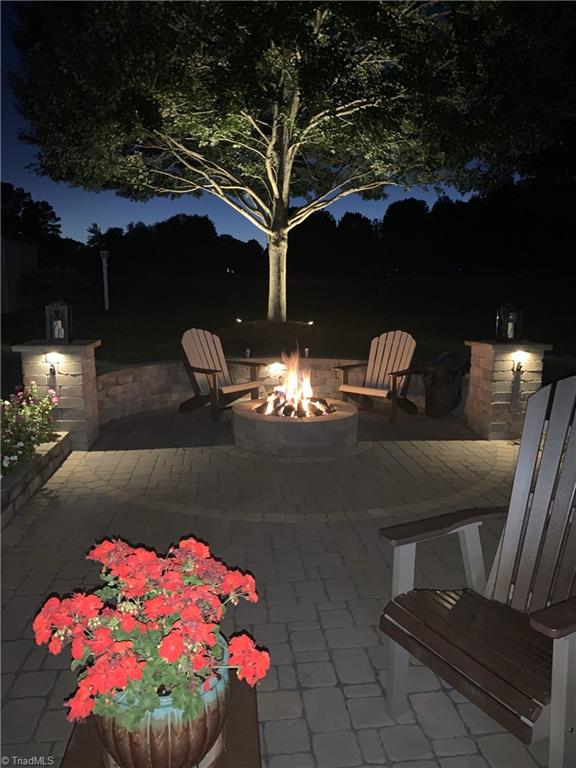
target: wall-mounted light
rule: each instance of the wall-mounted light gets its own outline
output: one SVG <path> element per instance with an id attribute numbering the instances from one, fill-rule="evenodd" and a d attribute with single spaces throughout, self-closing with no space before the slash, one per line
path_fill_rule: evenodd
<path id="1" fill-rule="evenodd" d="M 278 362 L 274 362 L 268 366 L 271 376 L 279 376 L 283 374 L 286 370 L 286 366 L 282 363 Z"/>
<path id="2" fill-rule="evenodd" d="M 236 319 L 237 324 L 238 323 L 242 323 L 242 319 L 238 317 Z"/>
<path id="3" fill-rule="evenodd" d="M 55 352 L 50 352 L 45 355 L 45 361 L 49 366 L 49 375 L 56 375 L 56 367 L 61 360 L 62 356 Z"/>
<path id="4" fill-rule="evenodd" d="M 306 323 L 310 326 L 314 325 L 314 321 L 312 320 L 311 320 Z"/>
<path id="5" fill-rule="evenodd" d="M 516 350 L 512 355 L 512 371 L 516 373 L 521 373 L 525 364 L 529 358 L 529 353 L 521 350 Z"/>

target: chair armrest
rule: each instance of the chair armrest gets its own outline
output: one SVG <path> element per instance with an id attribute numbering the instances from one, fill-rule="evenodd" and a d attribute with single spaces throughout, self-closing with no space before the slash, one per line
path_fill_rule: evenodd
<path id="1" fill-rule="evenodd" d="M 410 368 L 408 369 L 389 373 L 389 376 L 394 377 L 402 377 L 408 375 L 415 374 L 417 370 Z"/>
<path id="2" fill-rule="evenodd" d="M 206 374 L 207 374 L 221 373 L 220 369 L 216 369 L 202 368 L 194 366 L 188 365 L 190 371 Z"/>
<path id="3" fill-rule="evenodd" d="M 332 370 L 349 370 L 355 368 L 365 367 L 369 364 L 366 360 L 365 362 L 346 364 L 332 367 Z"/>
<path id="4" fill-rule="evenodd" d="M 467 509 L 394 526 L 390 526 L 380 529 L 379 534 L 389 545 L 393 547 L 420 542 L 439 537 L 456 531 L 464 526 L 474 523 L 481 522 L 493 516 L 507 514 L 509 507 L 496 507 L 491 508 Z"/>
<path id="5" fill-rule="evenodd" d="M 231 365 L 243 365 L 248 367 L 257 368 L 262 367 L 267 365 L 267 363 L 254 361 L 255 360 L 243 359 L 238 360 L 227 360 L 227 363 Z"/>
<path id="6" fill-rule="evenodd" d="M 551 606 L 537 611 L 530 615 L 530 626 L 539 632 L 551 638 L 558 639 L 576 632 L 576 596 Z"/>

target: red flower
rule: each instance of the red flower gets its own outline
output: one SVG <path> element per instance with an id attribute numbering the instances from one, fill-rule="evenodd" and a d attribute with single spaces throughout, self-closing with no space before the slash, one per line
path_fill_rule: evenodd
<path id="1" fill-rule="evenodd" d="M 246 574 L 238 570 L 230 570 L 225 576 L 222 582 L 222 590 L 223 594 L 238 593 L 244 594 L 250 602 L 258 602 L 258 596 L 255 587 L 255 580 L 251 574 Z"/>
<path id="2" fill-rule="evenodd" d="M 239 680 L 244 679 L 252 686 L 266 675 L 270 665 L 270 659 L 267 651 L 260 651 L 256 648 L 253 640 L 248 635 L 240 635 L 230 639 L 228 646 L 230 655 L 230 665 L 238 667 L 237 675 Z"/>
<path id="3" fill-rule="evenodd" d="M 181 633 L 178 631 L 172 631 L 167 635 L 165 636 L 159 646 L 158 651 L 159 656 L 170 662 L 175 661 L 181 657 L 185 648 Z"/>
<path id="4" fill-rule="evenodd" d="M 51 639 L 48 645 L 48 649 L 51 654 L 55 655 L 59 654 L 63 646 L 63 642 L 61 637 L 55 634 Z"/>
<path id="5" fill-rule="evenodd" d="M 86 644 L 95 655 L 99 655 L 111 648 L 114 642 L 111 629 L 103 627 L 96 629 L 93 633 L 93 639 L 86 640 Z"/>
<path id="6" fill-rule="evenodd" d="M 178 545 L 179 549 L 184 551 L 197 558 L 202 559 L 208 558 L 210 555 L 210 551 L 208 546 L 192 537 L 181 540 Z"/>

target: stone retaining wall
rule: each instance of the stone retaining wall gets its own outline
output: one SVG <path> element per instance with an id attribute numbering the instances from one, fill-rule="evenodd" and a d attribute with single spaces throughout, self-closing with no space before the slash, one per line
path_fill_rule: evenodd
<path id="1" fill-rule="evenodd" d="M 56 432 L 57 438 L 54 442 L 44 443 L 36 448 L 36 454 L 29 460 L 19 465 L 3 480 L 1 495 L 2 519 L 2 527 L 8 524 L 14 515 L 24 504 L 52 475 L 60 466 L 72 450 L 69 432 Z"/>
<path id="2" fill-rule="evenodd" d="M 164 361 L 137 365 L 97 376 L 96 382 L 98 401 L 99 423 L 102 425 L 113 420 L 166 407 L 177 408 L 180 403 L 192 397 L 193 391 L 183 361 Z M 332 369 L 336 366 L 360 361 L 340 358 L 311 358 L 303 362 L 310 364 L 312 388 L 319 396 L 339 399 L 340 373 Z M 412 377 L 408 396 L 423 412 L 424 404 L 424 390 L 421 377 Z M 249 381 L 250 373 L 247 367 L 230 363 L 229 370 L 234 382 Z M 361 385 L 365 370 L 358 369 L 349 373 L 349 384 Z M 260 375 L 268 380 L 270 389 L 277 383 L 277 379 L 269 376 L 269 370 L 263 369 Z M 255 359 L 266 365 L 280 361 L 279 357 L 259 357 Z"/>

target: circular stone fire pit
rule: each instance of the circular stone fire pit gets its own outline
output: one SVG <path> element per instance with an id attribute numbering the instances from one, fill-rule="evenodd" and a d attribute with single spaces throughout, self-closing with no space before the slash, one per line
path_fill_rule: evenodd
<path id="1" fill-rule="evenodd" d="M 352 403 L 336 400 L 328 400 L 329 404 L 337 406 L 337 411 L 317 417 L 287 418 L 257 413 L 255 409 L 267 401 L 263 400 L 242 401 L 233 407 L 233 427 L 236 445 L 247 450 L 273 455 L 294 457 L 310 455 L 330 455 L 342 449 L 357 445 L 357 408 Z"/>

